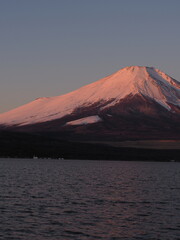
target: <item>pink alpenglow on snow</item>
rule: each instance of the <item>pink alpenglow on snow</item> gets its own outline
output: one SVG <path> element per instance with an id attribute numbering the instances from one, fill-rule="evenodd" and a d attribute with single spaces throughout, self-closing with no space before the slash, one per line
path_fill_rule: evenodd
<path id="1" fill-rule="evenodd" d="M 78 119 L 73 121 L 67 122 L 66 125 L 83 125 L 96 123 L 102 121 L 102 120 L 99 116 L 95 115 L 97 116 L 91 116 L 83 118 Z"/>
<path id="2" fill-rule="evenodd" d="M 9 126 L 16 125 L 20 126 L 45 122 L 59 119 L 67 115 L 72 114 L 75 109 L 83 107 L 88 107 L 99 102 L 103 102 L 105 103 L 100 109 L 100 111 L 116 104 L 129 95 L 134 95 L 138 94 L 154 101 L 170 112 L 171 110 L 171 104 L 179 108 L 180 106 L 180 82 L 172 78 L 163 72 L 155 68 L 139 66 L 130 66 L 122 69 L 113 74 L 91 84 L 84 86 L 77 90 L 67 94 L 59 96 L 47 98 L 40 98 L 34 101 L 10 111 L 2 114 L 0 114 L 0 125 L 4 125 Z M 91 123 L 94 121 L 100 121 L 99 116 L 89 116 L 89 117 L 67 123 L 68 124 L 79 124 Z"/>

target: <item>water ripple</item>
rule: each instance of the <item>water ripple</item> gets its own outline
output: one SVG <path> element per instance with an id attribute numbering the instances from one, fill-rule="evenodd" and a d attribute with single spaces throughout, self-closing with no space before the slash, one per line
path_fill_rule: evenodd
<path id="1" fill-rule="evenodd" d="M 179 239 L 180 233 L 179 217 L 180 213 L 180 163 L 158 163 L 99 161 L 70 161 L 44 160 L 0 159 L 0 239 L 5 240 L 71 240 L 90 240 L 94 239 L 121 240 L 144 240 L 175 240 Z"/>

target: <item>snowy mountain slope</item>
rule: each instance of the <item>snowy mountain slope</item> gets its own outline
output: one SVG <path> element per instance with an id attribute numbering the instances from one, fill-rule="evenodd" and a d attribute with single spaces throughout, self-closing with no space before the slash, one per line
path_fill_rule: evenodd
<path id="1" fill-rule="evenodd" d="M 95 115 L 96 116 L 91 116 L 83 118 L 78 119 L 73 121 L 67 122 L 66 125 L 83 125 L 96 123 L 102 121 L 102 120 L 99 116 Z"/>
<path id="2" fill-rule="evenodd" d="M 167 111 L 174 113 L 179 112 L 180 104 L 180 83 L 159 70 L 154 68 L 147 67 L 131 66 L 122 69 L 113 74 L 70 93 L 61 96 L 46 98 L 41 98 L 15 109 L 0 115 L 0 125 L 11 126 L 16 126 L 14 125 L 22 126 L 43 123 L 56 120 L 72 114 L 78 109 L 87 109 L 96 104 L 99 112 L 104 111 L 109 108 L 111 108 L 119 104 L 129 96 L 134 96 L 139 95 L 156 103 L 162 107 Z M 82 116 L 78 118 L 87 117 L 88 116 Z"/>

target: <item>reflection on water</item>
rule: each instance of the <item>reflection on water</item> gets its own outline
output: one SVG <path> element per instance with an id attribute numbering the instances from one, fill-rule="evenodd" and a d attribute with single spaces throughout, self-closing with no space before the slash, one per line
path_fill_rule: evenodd
<path id="1" fill-rule="evenodd" d="M 42 240 L 46 239 L 55 240 L 82 240 L 105 239 L 112 240 L 127 239 L 170 240 L 179 239 L 180 231 L 180 163 L 127 162 L 103 161 L 76 161 L 40 160 L 0 159 L 0 239 L 22 240 Z"/>

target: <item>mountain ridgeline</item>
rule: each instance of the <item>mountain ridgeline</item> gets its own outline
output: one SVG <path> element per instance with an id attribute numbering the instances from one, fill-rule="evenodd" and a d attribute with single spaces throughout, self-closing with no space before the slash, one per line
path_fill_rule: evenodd
<path id="1" fill-rule="evenodd" d="M 180 129 L 179 125 L 180 115 L 180 82 L 172 78 L 160 70 L 150 67 L 131 66 L 122 69 L 113 74 L 93 83 L 65 95 L 47 98 L 39 98 L 32 102 L 0 115 L 0 128 L 7 131 L 41 134 L 40 135 L 52 136 L 61 139 L 77 141 L 91 140 L 96 141 L 106 140 L 111 141 L 136 140 L 168 140 L 166 139 L 176 140 L 180 139 Z"/>

